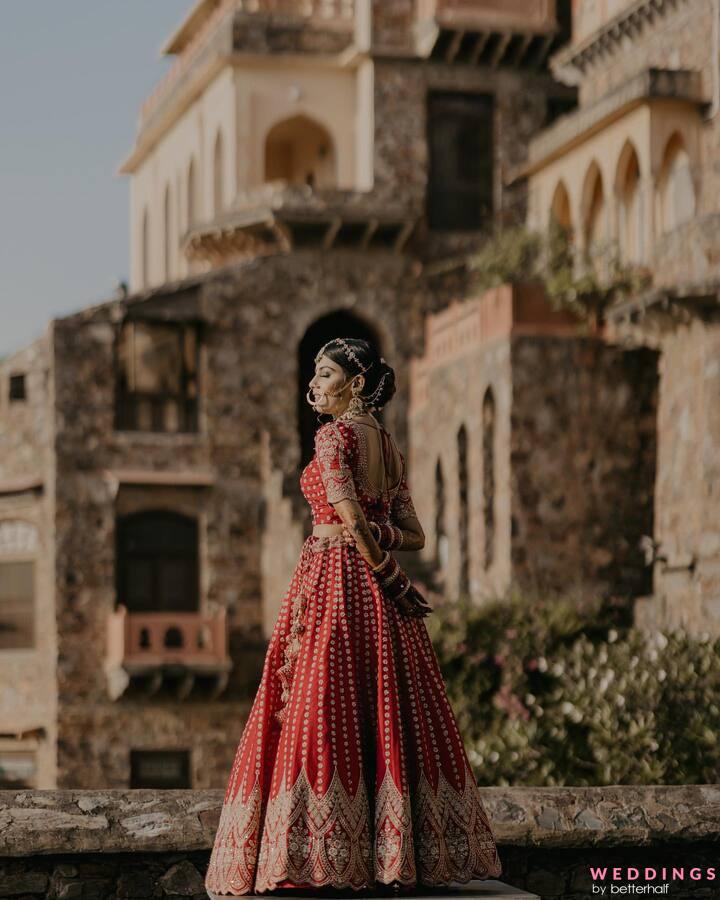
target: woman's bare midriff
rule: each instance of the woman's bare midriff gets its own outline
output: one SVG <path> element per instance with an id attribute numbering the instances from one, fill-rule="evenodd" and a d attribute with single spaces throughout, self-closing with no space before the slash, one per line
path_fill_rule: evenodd
<path id="1" fill-rule="evenodd" d="M 330 536 L 341 533 L 344 526 L 341 524 L 322 524 L 313 526 L 312 534 L 319 537 L 324 536 Z"/>

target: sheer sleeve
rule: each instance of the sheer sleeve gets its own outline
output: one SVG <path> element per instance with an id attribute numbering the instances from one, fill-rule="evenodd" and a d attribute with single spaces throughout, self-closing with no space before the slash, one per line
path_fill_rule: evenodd
<path id="1" fill-rule="evenodd" d="M 315 449 L 322 481 L 326 494 L 328 502 L 334 503 L 344 499 L 357 499 L 354 477 L 350 463 L 351 448 L 342 431 L 336 424 L 330 422 L 322 426 L 315 435 Z"/>
<path id="2" fill-rule="evenodd" d="M 403 519 L 412 518 L 417 518 L 417 514 L 412 499 L 406 477 L 406 465 L 404 457 L 401 452 L 402 466 L 402 477 L 397 492 L 393 498 L 391 506 L 390 515 L 391 520 L 397 523 Z"/>

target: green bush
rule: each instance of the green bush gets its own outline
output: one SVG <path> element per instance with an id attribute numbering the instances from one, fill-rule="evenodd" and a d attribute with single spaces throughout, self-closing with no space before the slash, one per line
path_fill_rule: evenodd
<path id="1" fill-rule="evenodd" d="M 568 785 L 716 783 L 720 778 L 720 639 L 694 638 L 683 632 L 648 634 L 631 627 L 626 604 L 611 600 L 553 597 L 537 598 L 512 589 L 508 596 L 477 609 L 466 602 L 435 604 L 437 612 L 427 622 L 470 761 L 479 784 Z"/>

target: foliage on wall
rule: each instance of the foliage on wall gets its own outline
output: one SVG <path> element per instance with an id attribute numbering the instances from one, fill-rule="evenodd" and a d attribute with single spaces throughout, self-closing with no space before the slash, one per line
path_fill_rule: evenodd
<path id="1" fill-rule="evenodd" d="M 465 259 L 465 265 L 472 274 L 474 286 L 481 291 L 504 283 L 541 282 L 554 309 L 568 309 L 581 320 L 596 324 L 603 321 L 605 312 L 613 303 L 648 287 L 652 278 L 644 267 L 623 263 L 616 244 L 596 245 L 591 253 L 580 251 L 566 230 L 554 221 L 545 233 L 532 231 L 523 226 L 507 227 L 489 235 L 479 250 Z"/>

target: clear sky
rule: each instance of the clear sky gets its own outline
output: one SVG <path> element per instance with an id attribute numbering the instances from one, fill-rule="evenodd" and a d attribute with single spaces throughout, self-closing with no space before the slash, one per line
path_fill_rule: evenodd
<path id="1" fill-rule="evenodd" d="M 40 336 L 50 319 L 110 298 L 118 282 L 129 277 L 129 181 L 115 173 L 133 145 L 140 105 L 171 62 L 159 56 L 159 48 L 192 4 L 191 0 L 28 0 L 3 4 L 0 47 L 0 357 Z"/>

